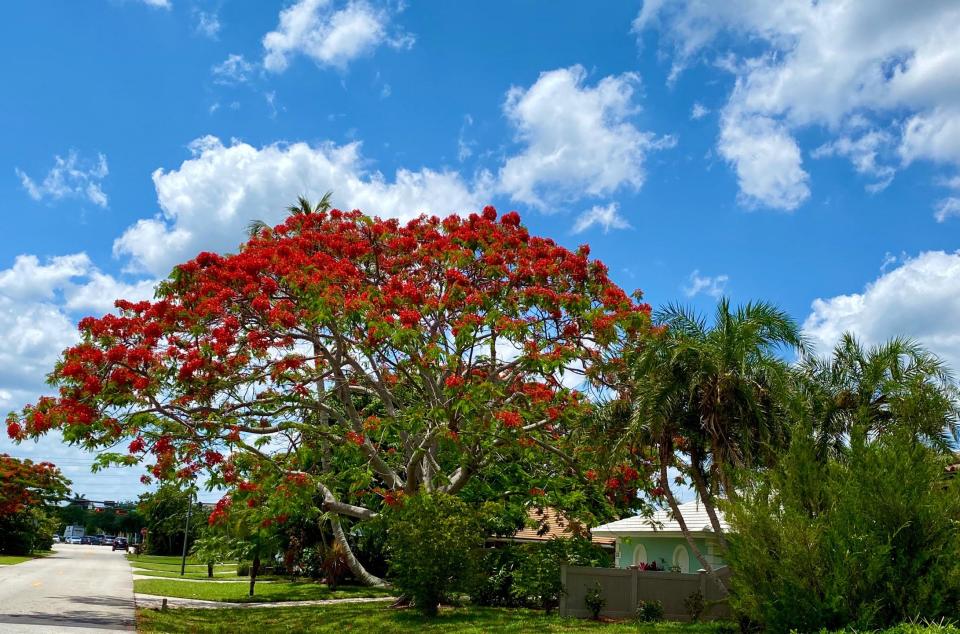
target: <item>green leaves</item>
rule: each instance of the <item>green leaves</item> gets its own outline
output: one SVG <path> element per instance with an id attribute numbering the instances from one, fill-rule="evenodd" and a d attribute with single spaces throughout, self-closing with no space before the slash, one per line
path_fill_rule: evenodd
<path id="1" fill-rule="evenodd" d="M 727 560 L 733 569 L 733 601 L 736 608 L 771 631 L 804 631 L 883 628 L 918 617 L 934 619 L 953 616 L 960 596 L 960 537 L 955 529 L 960 521 L 960 482 L 944 479 L 945 460 L 902 430 L 870 439 L 862 436 L 852 439 L 848 453 L 842 458 L 820 455 L 810 426 L 794 429 L 792 445 L 776 467 L 753 476 L 738 500 L 730 501 L 724 508 L 732 529 Z"/>

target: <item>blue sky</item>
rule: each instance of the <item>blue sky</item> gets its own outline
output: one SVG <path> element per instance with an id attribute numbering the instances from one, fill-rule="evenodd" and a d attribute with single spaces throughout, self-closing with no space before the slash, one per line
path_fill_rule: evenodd
<path id="1" fill-rule="evenodd" d="M 336 205 L 407 218 L 419 212 L 471 212 L 491 202 L 502 211 L 517 209 L 531 229 L 571 247 L 586 242 L 626 289 L 642 288 L 653 305 L 679 300 L 707 310 L 722 293 L 737 302 L 767 298 L 788 310 L 824 349 L 848 328 L 872 344 L 894 334 L 910 334 L 960 368 L 960 43 L 960 7 L 954 2 L 683 2 L 453 2 L 108 0 L 5 4 L 0 33 L 5 63 L 0 104 L 0 191 L 6 228 L 0 248 L 0 409 L 12 410 L 37 397 L 59 350 L 72 342 L 77 318 L 110 310 L 114 298 L 149 296 L 152 283 L 201 249 L 231 250 L 253 217 L 277 222 L 296 195 L 333 191 Z M 90 457 L 53 439 L 17 447 L 2 439 L 0 451 L 58 461 L 88 497 L 132 497 L 140 488 L 132 473 L 85 474 Z"/>

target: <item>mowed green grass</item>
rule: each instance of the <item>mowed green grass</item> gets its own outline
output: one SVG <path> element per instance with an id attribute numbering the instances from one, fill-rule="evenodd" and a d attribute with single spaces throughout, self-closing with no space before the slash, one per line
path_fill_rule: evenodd
<path id="1" fill-rule="evenodd" d="M 537 611 L 521 609 L 478 608 L 474 607 L 443 609 L 437 617 L 428 618 L 411 609 L 395 609 L 384 603 L 370 603 L 304 607 L 200 610 L 171 609 L 165 612 L 153 610 L 138 610 L 138 632 L 201 633 L 295 632 L 314 633 L 365 632 L 389 633 L 410 632 L 485 634 L 492 632 L 501 633 L 588 632 L 618 634 L 715 634 L 720 632 L 721 624 L 693 624 L 665 623 L 638 625 L 632 622 L 604 623 L 575 619 L 567 619 Z"/>
<path id="2" fill-rule="evenodd" d="M 333 599 L 337 598 L 390 596 L 390 592 L 382 589 L 354 586 L 343 586 L 332 592 L 326 585 L 312 582 L 280 582 L 257 584 L 254 597 L 248 596 L 248 584 L 220 583 L 184 583 L 176 580 L 156 579 L 148 580 L 134 580 L 134 592 L 161 596 L 214 601 L 241 602 L 259 601 L 265 602 Z"/>
<path id="3" fill-rule="evenodd" d="M 175 565 L 179 567 L 181 563 L 181 556 L 140 555 L 126 554 L 127 561 L 146 564 L 152 564 Z M 198 561 L 191 556 L 187 556 L 186 563 L 189 565 L 205 565 Z"/>
<path id="4" fill-rule="evenodd" d="M 194 569 L 188 567 L 183 576 L 181 577 L 179 569 L 175 571 L 134 568 L 133 573 L 137 575 L 147 576 L 160 578 L 189 579 L 201 580 L 208 579 L 206 568 L 202 570 Z M 232 569 L 218 572 L 215 570 L 213 579 L 220 580 L 248 581 L 248 576 L 238 576 L 236 573 L 236 567 Z M 258 577 L 258 582 L 265 578 L 267 577 Z"/>
<path id="5" fill-rule="evenodd" d="M 181 557 L 171 556 L 139 555 L 126 555 L 133 568 L 134 574 L 164 578 L 207 579 L 207 566 L 188 557 L 184 576 L 180 576 L 181 564 Z M 244 579 L 237 576 L 237 564 L 232 563 L 214 565 L 214 579 Z"/>
<path id="6" fill-rule="evenodd" d="M 175 565 L 159 563 L 145 562 L 132 562 L 132 566 L 136 569 L 157 571 L 174 572 L 179 574 L 181 567 L 179 563 Z M 237 566 L 229 564 L 219 564 L 214 567 L 214 572 L 229 573 L 236 575 Z M 208 566 L 200 564 L 189 564 L 185 567 L 187 572 L 202 572 L 205 576 Z"/>
<path id="7" fill-rule="evenodd" d="M 12 565 L 24 562 L 44 555 L 15 556 L 17 555 L 0 555 L 0 565 Z"/>

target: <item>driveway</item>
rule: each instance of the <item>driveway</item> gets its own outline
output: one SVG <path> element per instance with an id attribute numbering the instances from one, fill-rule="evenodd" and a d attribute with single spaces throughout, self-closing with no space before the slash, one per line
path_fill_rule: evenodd
<path id="1" fill-rule="evenodd" d="M 57 544 L 49 556 L 10 566 L 0 566 L 0 632 L 7 634 L 51 632 L 77 634 L 101 632 L 135 631 L 135 616 L 132 573 L 122 551 L 113 552 L 110 547 Z"/>

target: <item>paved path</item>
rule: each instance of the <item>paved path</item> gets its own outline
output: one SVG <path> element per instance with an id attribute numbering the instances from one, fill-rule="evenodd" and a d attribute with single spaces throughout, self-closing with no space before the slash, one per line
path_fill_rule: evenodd
<path id="1" fill-rule="evenodd" d="M 136 630 L 131 569 L 122 551 L 113 552 L 110 547 L 57 544 L 49 556 L 10 566 L 0 566 L 0 632 L 7 634 L 69 633 L 80 634 Z"/>
<path id="2" fill-rule="evenodd" d="M 168 608 L 194 608 L 201 609 L 234 608 L 268 608 L 333 605 L 337 604 L 397 601 L 397 597 L 385 596 L 387 597 L 364 597 L 318 600 L 263 602 L 225 602 L 178 598 L 167 598 Z M 136 598 L 136 605 L 141 608 L 160 608 L 165 597 L 137 593 Z"/>

